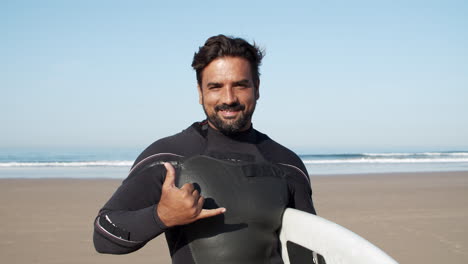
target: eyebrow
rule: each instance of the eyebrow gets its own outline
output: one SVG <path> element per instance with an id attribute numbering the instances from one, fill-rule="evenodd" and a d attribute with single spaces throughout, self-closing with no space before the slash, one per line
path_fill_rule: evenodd
<path id="1" fill-rule="evenodd" d="M 250 83 L 250 81 L 246 79 L 238 81 L 237 81 L 232 84 L 235 86 L 239 85 L 244 86 L 248 86 Z"/>
<path id="2" fill-rule="evenodd" d="M 218 82 L 210 82 L 207 84 L 207 88 L 209 86 L 222 86 L 222 84 Z"/>
<path id="3" fill-rule="evenodd" d="M 244 79 L 242 80 L 241 80 L 233 82 L 233 85 L 236 86 L 240 85 L 242 86 L 246 86 L 250 85 L 250 81 L 248 79 Z M 218 82 L 208 82 L 206 86 L 208 87 L 213 86 L 217 86 L 222 87 L 223 85 L 222 83 Z"/>

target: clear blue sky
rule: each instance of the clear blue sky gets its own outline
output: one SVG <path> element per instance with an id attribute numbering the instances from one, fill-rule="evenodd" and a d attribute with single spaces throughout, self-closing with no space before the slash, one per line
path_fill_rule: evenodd
<path id="1" fill-rule="evenodd" d="M 0 1 L 0 148 L 21 147 L 144 147 L 159 138 L 179 132 L 193 122 L 205 118 L 197 97 L 195 75 L 190 66 L 193 54 L 208 37 L 221 33 L 243 37 L 265 48 L 266 54 L 261 71 L 261 96 L 253 121 L 255 127 L 279 142 L 300 152 L 371 150 L 446 149 L 468 149 L 468 1 L 148 1 L 7 1 Z"/>

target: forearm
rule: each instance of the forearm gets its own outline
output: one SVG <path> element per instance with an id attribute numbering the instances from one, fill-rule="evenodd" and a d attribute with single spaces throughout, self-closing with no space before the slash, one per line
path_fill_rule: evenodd
<path id="1" fill-rule="evenodd" d="M 156 205 L 133 211 L 119 211 L 101 210 L 94 223 L 94 245 L 97 251 L 101 253 L 120 254 L 124 254 L 132 252 L 144 246 L 147 242 L 165 231 L 166 227 L 159 218 L 156 213 Z"/>
<path id="2" fill-rule="evenodd" d="M 116 191 L 109 200 L 99 212 L 94 222 L 94 234 L 93 239 L 95 248 L 99 253 L 122 254 L 129 253 L 139 249 L 143 246 L 150 240 L 163 232 L 166 228 L 157 215 L 156 209 L 161 193 L 161 187 L 163 176 L 162 166 L 157 165 L 147 167 L 137 171 L 133 171 Z"/>

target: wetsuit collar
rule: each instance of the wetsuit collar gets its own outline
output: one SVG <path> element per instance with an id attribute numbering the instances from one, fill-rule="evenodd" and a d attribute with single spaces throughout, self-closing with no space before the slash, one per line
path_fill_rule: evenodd
<path id="1" fill-rule="evenodd" d="M 250 126 L 247 130 L 231 135 L 226 135 L 215 129 L 214 129 L 210 126 L 209 125 L 207 121 L 206 120 L 198 123 L 201 134 L 206 137 L 208 134 L 212 135 L 216 137 L 222 137 L 229 138 L 229 139 L 241 142 L 251 143 L 255 143 L 257 139 L 257 134 L 255 129 L 253 129 L 253 125 Z"/>
<path id="2" fill-rule="evenodd" d="M 212 127 L 208 126 L 208 133 L 213 135 L 226 137 L 236 141 L 242 142 L 253 143 L 256 141 L 256 134 L 251 124 L 250 128 L 245 131 L 240 132 L 232 135 L 226 135 L 217 130 L 213 129 Z"/>

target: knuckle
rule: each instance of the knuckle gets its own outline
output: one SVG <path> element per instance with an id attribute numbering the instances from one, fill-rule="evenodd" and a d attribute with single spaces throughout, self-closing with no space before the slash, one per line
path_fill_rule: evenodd
<path id="1" fill-rule="evenodd" d="M 186 199 L 190 197 L 190 192 L 189 192 L 185 190 L 182 192 L 182 196 L 185 200 Z"/>
<path id="2" fill-rule="evenodd" d="M 186 208 L 189 208 L 189 210 L 193 209 L 194 205 L 193 207 L 194 203 L 193 200 L 189 199 L 185 199 L 184 202 Z"/>

